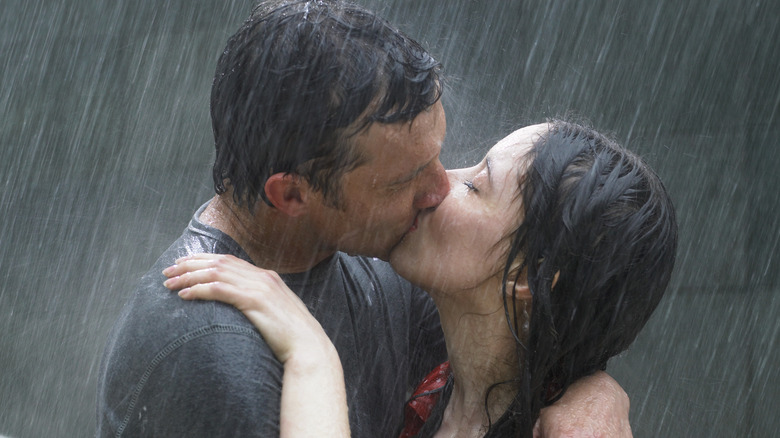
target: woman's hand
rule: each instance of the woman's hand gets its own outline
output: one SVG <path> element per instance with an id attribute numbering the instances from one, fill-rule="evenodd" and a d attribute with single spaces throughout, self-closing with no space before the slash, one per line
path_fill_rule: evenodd
<path id="1" fill-rule="evenodd" d="M 285 363 L 296 354 L 321 353 L 333 346 L 319 323 L 310 313 L 304 304 L 294 292 L 287 287 L 276 272 L 262 269 L 231 255 L 207 254 L 197 254 L 176 260 L 176 264 L 164 270 L 163 274 L 169 278 L 163 284 L 171 290 L 179 290 L 178 295 L 186 300 L 217 300 L 232 305 L 244 313 L 249 320 L 257 327 L 280 362 Z"/>
<path id="2" fill-rule="evenodd" d="M 343 372 L 340 360 L 334 346 L 318 322 L 295 293 L 287 287 L 276 272 L 262 269 L 231 255 L 197 254 L 176 260 L 176 264 L 167 268 L 162 273 L 168 277 L 164 284 L 171 290 L 179 290 L 179 296 L 186 300 L 216 300 L 235 306 L 256 326 L 277 358 L 284 366 L 280 422 L 280 437 L 314 436 L 345 437 L 350 436 Z"/>

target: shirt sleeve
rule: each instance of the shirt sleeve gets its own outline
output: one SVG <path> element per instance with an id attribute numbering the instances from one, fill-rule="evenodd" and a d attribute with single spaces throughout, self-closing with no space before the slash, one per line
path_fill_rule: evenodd
<path id="1" fill-rule="evenodd" d="M 217 327 L 206 334 L 202 334 L 163 351 L 152 361 L 132 392 L 124 413 L 119 420 L 115 436 L 174 436 L 205 437 L 238 436 L 255 437 L 278 436 L 282 378 L 283 368 L 259 335 L 236 332 Z"/>

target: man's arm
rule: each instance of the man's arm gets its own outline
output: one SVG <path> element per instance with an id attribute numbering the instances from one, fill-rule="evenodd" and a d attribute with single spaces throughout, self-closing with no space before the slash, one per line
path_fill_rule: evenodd
<path id="1" fill-rule="evenodd" d="M 579 380 L 570 386 L 562 398 L 552 405 L 542 410 L 534 429 L 534 438 L 631 438 L 632 434 L 629 422 L 629 411 L 630 403 L 627 395 L 617 382 L 605 372 L 598 372 Z"/>

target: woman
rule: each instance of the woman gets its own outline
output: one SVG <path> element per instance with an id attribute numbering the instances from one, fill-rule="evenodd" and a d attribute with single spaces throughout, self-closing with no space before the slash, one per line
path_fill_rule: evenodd
<path id="1" fill-rule="evenodd" d="M 407 424 L 402 436 L 531 436 L 539 411 L 559 398 L 576 379 L 606 368 L 607 360 L 627 348 L 654 311 L 670 279 L 678 233 L 672 204 L 660 180 L 639 158 L 592 130 L 570 123 L 556 121 L 522 128 L 497 143 L 477 166 L 448 172 L 453 190 L 437 209 L 421 214 L 418 225 L 393 251 L 389 260 L 398 273 L 430 293 L 439 310 L 450 360 L 428 376 L 407 406 Z M 330 427 L 335 436 L 348 432 L 343 385 L 338 358 L 325 335 L 300 301 L 273 273 L 252 267 L 253 276 L 247 275 L 248 264 L 211 255 L 187 258 L 165 272 L 172 279 L 165 284 L 187 299 L 217 299 L 237 306 L 257 326 L 285 366 L 281 427 Z M 218 263 L 226 267 L 218 270 L 210 269 Z"/>

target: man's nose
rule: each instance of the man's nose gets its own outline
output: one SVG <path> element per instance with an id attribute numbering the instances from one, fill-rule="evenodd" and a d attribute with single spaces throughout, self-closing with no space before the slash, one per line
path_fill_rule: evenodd
<path id="1" fill-rule="evenodd" d="M 415 199 L 415 208 L 420 209 L 435 208 L 441 203 L 448 194 L 450 190 L 450 182 L 442 164 L 439 162 L 431 171 L 429 178 L 424 184 L 421 195 Z"/>
<path id="2" fill-rule="evenodd" d="M 462 176 L 460 174 L 462 170 L 463 169 L 449 169 L 451 170 L 446 170 L 446 176 L 448 180 L 449 184 L 457 183 L 463 180 Z"/>

